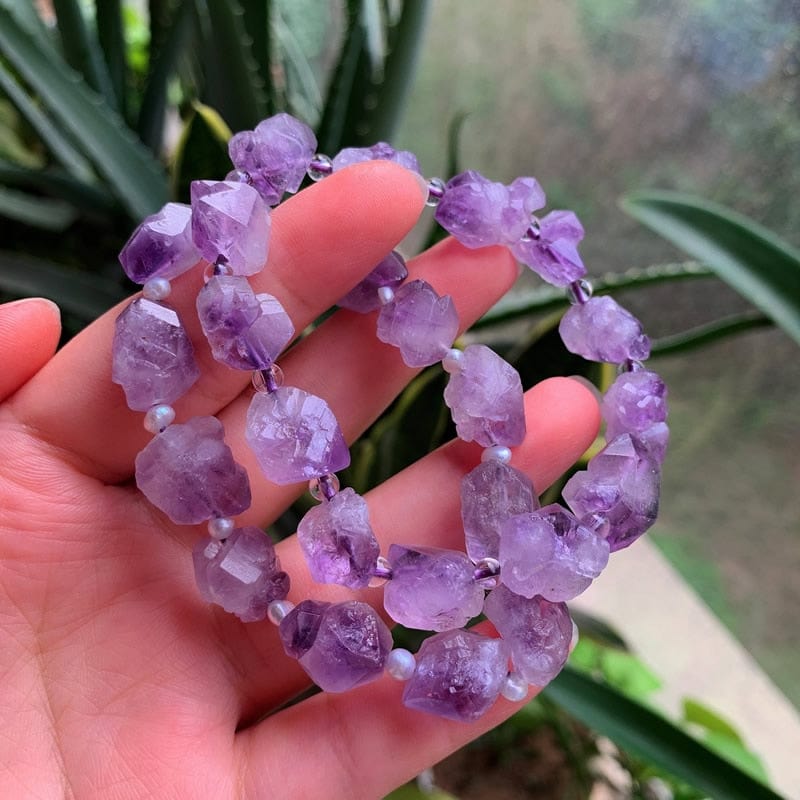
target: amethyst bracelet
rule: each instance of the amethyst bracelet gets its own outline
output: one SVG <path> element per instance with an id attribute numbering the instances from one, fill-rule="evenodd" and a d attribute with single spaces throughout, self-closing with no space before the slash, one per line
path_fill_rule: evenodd
<path id="1" fill-rule="evenodd" d="M 130 409 L 145 412 L 145 428 L 155 436 L 136 458 L 136 483 L 149 500 L 177 524 L 208 523 L 208 535 L 193 548 L 195 575 L 201 595 L 247 622 L 272 621 L 286 649 L 323 691 L 342 692 L 379 678 L 385 672 L 404 683 L 403 702 L 408 707 L 463 721 L 478 719 L 501 694 L 516 702 L 554 678 L 566 662 L 576 634 L 565 603 L 584 591 L 605 567 L 610 553 L 629 545 L 651 526 L 657 514 L 661 467 L 668 439 L 666 389 L 658 375 L 642 366 L 651 348 L 638 320 L 608 296 L 593 297 L 577 247 L 584 231 L 573 212 L 555 211 L 537 217 L 546 197 L 535 178 L 518 178 L 506 187 L 469 170 L 448 181 L 429 180 L 429 202 L 437 222 L 469 249 L 501 244 L 548 282 L 566 289 L 571 305 L 559 325 L 565 347 L 589 360 L 616 364 L 620 373 L 601 403 L 608 443 L 563 488 L 564 506 L 540 507 L 530 479 L 508 463 L 526 433 L 521 380 L 512 366 L 482 344 L 453 348 L 460 324 L 452 301 L 423 280 L 409 281 L 403 258 L 393 251 L 338 304 L 359 313 L 377 312 L 377 337 L 397 347 L 407 366 L 424 367 L 440 362 L 450 376 L 444 395 L 460 438 L 483 446 L 481 461 L 461 481 L 461 506 L 466 552 L 394 543 L 383 556 L 371 525 L 366 501 L 351 488 L 340 488 L 336 473 L 350 465 L 349 451 L 337 421 L 325 400 L 284 382 L 276 360 L 295 335 L 294 326 L 277 297 L 254 293 L 247 279 L 266 264 L 270 229 L 269 207 L 299 189 L 306 176 L 316 180 L 356 162 L 385 158 L 420 173 L 416 157 L 381 143 L 371 148 L 347 148 L 331 159 L 318 153 L 311 128 L 283 113 L 232 137 L 228 148 L 235 169 L 222 181 L 194 181 L 189 206 L 171 202 L 137 228 L 119 255 L 126 274 L 144 290 L 117 318 L 111 379 L 122 386 Z M 200 377 L 191 342 L 176 311 L 167 304 L 171 280 L 199 262 L 205 263 L 205 284 L 196 301 L 199 320 L 214 358 L 232 368 L 252 372 L 255 391 L 247 416 L 245 436 L 266 478 L 274 484 L 308 483 L 317 504 L 302 519 L 296 533 L 313 580 L 358 589 L 383 584 L 386 614 L 404 626 L 434 632 L 415 655 L 393 645 L 391 631 L 371 605 L 361 602 L 286 601 L 290 585 L 268 536 L 256 527 L 237 527 L 234 519 L 251 505 L 247 472 L 235 462 L 216 417 L 200 417 L 176 424 L 172 406 Z M 464 629 L 481 612 L 495 625 L 499 638 Z"/>

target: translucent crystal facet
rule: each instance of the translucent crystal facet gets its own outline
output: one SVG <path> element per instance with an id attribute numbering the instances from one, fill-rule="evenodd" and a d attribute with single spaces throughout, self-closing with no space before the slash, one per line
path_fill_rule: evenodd
<path id="1" fill-rule="evenodd" d="M 191 208 L 187 205 L 176 203 L 167 203 L 160 211 L 148 217 L 138 226 L 120 252 L 119 260 L 127 276 L 136 283 L 143 284 L 153 278 L 173 279 L 199 262 L 201 257 L 192 240 L 191 231 Z"/>
<path id="2" fill-rule="evenodd" d="M 572 599 L 585 590 L 607 565 L 609 554 L 609 544 L 590 529 L 580 524 L 573 514 L 557 504 L 552 504 L 531 513 L 511 517 L 502 524 L 500 540 L 501 581 L 514 593 L 529 598 L 539 595 L 552 602 L 560 602 Z"/>
<path id="3" fill-rule="evenodd" d="M 510 447 L 521 443 L 526 432 L 522 387 L 519 373 L 501 357 L 484 345 L 470 345 L 464 350 L 459 371 L 451 375 L 444 393 L 445 403 L 450 407 L 459 437 L 466 441 L 475 441 L 485 447 L 498 444 Z"/>
<path id="4" fill-rule="evenodd" d="M 526 682 L 541 687 L 550 682 L 560 672 L 567 660 L 573 632 L 572 622 L 565 603 L 552 603 L 539 596 L 529 599 L 516 595 L 503 584 L 488 593 L 484 607 L 484 613 L 493 624 L 509 647 L 515 669 Z"/>
<path id="5" fill-rule="evenodd" d="M 376 309 L 381 305 L 378 294 L 378 289 L 385 287 L 396 288 L 404 281 L 408 274 L 404 259 L 399 253 L 393 251 L 380 262 L 363 280 L 337 303 L 341 307 L 361 313 L 367 313 Z"/>
<path id="6" fill-rule="evenodd" d="M 270 602 L 284 599 L 288 594 L 290 583 L 289 575 L 282 571 L 271 540 L 261 529 L 253 527 L 235 528 L 224 541 L 210 537 L 203 538 L 194 546 L 193 555 L 196 582 L 202 597 L 208 602 L 220 605 L 227 611 L 236 615 L 245 623 L 266 619 Z"/>
<path id="7" fill-rule="evenodd" d="M 298 527 L 297 536 L 313 579 L 320 583 L 332 583 L 344 585 L 354 589 L 363 588 L 368 585 L 380 551 L 378 542 L 370 525 L 367 505 L 364 499 L 351 488 L 347 488 L 333 496 L 330 500 L 312 508 L 305 514 Z"/>
<path id="8" fill-rule="evenodd" d="M 117 318 L 112 348 L 112 381 L 121 385 L 125 393 L 127 404 L 132 410 L 145 411 L 158 404 L 173 404 L 198 380 L 199 370 L 195 361 L 193 347 L 176 311 L 168 306 L 143 298 L 137 298 Z"/>
<path id="9" fill-rule="evenodd" d="M 407 169 L 420 174 L 421 172 L 416 156 L 411 151 L 397 151 L 385 142 L 379 142 L 369 147 L 351 148 L 345 148 L 336 155 L 332 162 L 333 170 L 337 171 L 353 164 L 376 160 L 388 160 L 399 164 Z"/>
<path id="10" fill-rule="evenodd" d="M 164 512 L 174 522 L 180 524 L 194 524 L 216 517 L 236 516 L 248 508 L 251 500 L 249 481 L 245 469 L 234 461 L 230 448 L 225 444 L 223 425 L 215 417 L 196 417 L 183 424 L 174 424 L 152 439 L 136 457 L 135 468 L 137 485 L 150 502 Z"/>
<path id="11" fill-rule="evenodd" d="M 451 296 L 440 297 L 428 283 L 422 280 L 414 280 L 399 287 L 394 295 L 394 299 L 382 307 L 377 321 L 377 335 L 380 340 L 399 348 L 404 362 L 411 367 L 427 366 L 441 360 L 450 348 L 458 333 L 458 317 Z"/>
<path id="12" fill-rule="evenodd" d="M 465 535 L 467 553 L 474 562 L 484 558 L 498 558 L 500 526 L 509 517 L 530 512 L 539 506 L 531 481 L 525 474 L 506 464 L 495 460 L 489 460 L 478 465 L 461 480 L 461 513 Z"/>
<path id="13" fill-rule="evenodd" d="M 507 675 L 508 647 L 504 641 L 470 631 L 453 630 L 434 635 L 424 641 L 417 655 L 417 665 L 413 675 L 404 687 L 403 702 L 406 707 L 454 720 L 468 722 L 476 720 L 492 706 L 499 695 Z"/>
<path id="14" fill-rule="evenodd" d="M 343 692 L 380 678 L 392 645 L 391 633 L 375 611 L 365 603 L 352 601 L 335 604 L 306 600 L 297 605 L 280 623 L 280 635 L 287 654 L 295 658 L 315 683 L 322 689 L 329 692 Z"/>
<path id="15" fill-rule="evenodd" d="M 323 399 L 295 387 L 279 387 L 273 392 L 254 396 L 248 411 L 246 427 L 246 440 L 255 454 L 266 477 L 275 484 L 286 484 L 308 480 L 343 469 L 350 464 L 349 451 L 338 423 L 331 409 Z"/>
<path id="16" fill-rule="evenodd" d="M 294 335 L 294 327 L 280 302 L 273 296 L 265 293 L 256 295 L 245 277 L 239 276 L 217 276 L 211 278 L 200 292 L 197 299 L 197 310 L 201 325 L 210 345 L 215 359 L 235 369 L 250 370 L 261 370 L 269 368 Z"/>
<path id="17" fill-rule="evenodd" d="M 259 272 L 266 262 L 270 229 L 268 210 L 257 191 L 246 183 L 202 180 L 191 183 L 192 225 L 193 241 L 204 258 L 212 263 L 221 258 L 234 275 L 250 275 Z"/>
<path id="18" fill-rule="evenodd" d="M 512 252 L 521 262 L 529 267 L 547 282 L 557 286 L 566 286 L 586 275 L 586 269 L 576 247 L 584 235 L 584 229 L 574 213 L 570 211 L 557 210 L 549 213 L 538 221 L 538 235 L 534 237 L 524 237 L 511 247 Z"/>
<path id="19" fill-rule="evenodd" d="M 387 612 L 394 620 L 408 627 L 426 630 L 442 631 L 461 627 L 481 611 L 484 593 L 473 579 L 474 567 L 465 554 L 445 549 L 392 544 L 388 556 L 392 569 L 392 578 L 384 588 L 384 605 Z"/>

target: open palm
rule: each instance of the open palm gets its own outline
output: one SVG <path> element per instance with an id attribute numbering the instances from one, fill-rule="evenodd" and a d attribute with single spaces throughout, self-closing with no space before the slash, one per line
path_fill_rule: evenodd
<path id="1" fill-rule="evenodd" d="M 377 798 L 511 714 L 515 707 L 503 699 L 477 724 L 459 724 L 404 709 L 400 686 L 387 678 L 343 695 L 318 694 L 276 713 L 269 714 L 308 686 L 307 676 L 283 652 L 276 630 L 267 622 L 248 625 L 201 600 L 194 585 L 190 551 L 203 529 L 175 526 L 145 501 L 132 482 L 134 456 L 147 440 L 140 415 L 127 410 L 121 390 L 110 382 L 110 348 L 117 308 L 105 315 L 53 357 L 59 330 L 58 317 L 44 301 L 0 306 L 0 770 L 0 798 Z M 274 212 L 269 262 L 253 285 L 280 298 L 299 331 L 344 294 L 409 231 L 424 205 L 416 178 L 393 164 L 374 162 L 344 170 L 292 198 Z M 375 340 L 373 317 L 339 311 L 280 360 L 288 382 L 327 398 L 350 442 L 376 418 L 413 375 L 393 349 Z M 464 547 L 459 514 L 459 480 L 479 459 L 478 447 L 453 441 L 367 495 L 373 525 L 385 553 L 391 541 Z M 254 501 L 238 524 L 268 525 L 304 487 L 278 487 L 265 482 L 243 440 L 243 423 L 250 394 L 247 377 L 213 362 L 191 309 L 202 278 L 196 271 L 175 281 L 170 301 L 180 310 L 194 342 L 203 377 L 176 407 L 179 422 L 197 414 L 216 414 L 223 422 L 235 457 L 249 471 Z M 577 382 L 559 378 L 536 386 L 526 395 L 527 439 L 514 453 L 513 465 L 530 473 L 539 492 L 581 454 L 596 433 L 599 414 L 592 394 Z M 517 273 L 512 259 L 501 249 L 469 251 L 449 239 L 410 263 L 411 276 L 427 278 L 441 294 L 451 294 L 466 327 L 507 290 Z M 313 584 L 292 538 L 277 548 L 283 567 L 292 577 L 291 600 L 353 597 L 341 588 Z M 360 597 L 380 607 L 381 589 L 369 589 Z"/>

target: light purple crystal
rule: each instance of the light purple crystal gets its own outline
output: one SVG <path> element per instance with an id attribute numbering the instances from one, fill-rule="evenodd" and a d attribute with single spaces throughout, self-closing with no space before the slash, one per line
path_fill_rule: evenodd
<path id="1" fill-rule="evenodd" d="M 562 492 L 564 499 L 578 518 L 582 520 L 598 514 L 608 523 L 601 532 L 606 538 L 612 552 L 628 546 L 646 531 L 657 517 L 660 489 L 660 473 L 657 465 L 647 454 L 644 447 L 627 434 L 622 434 L 611 441 L 589 461 L 588 470 L 578 472 L 569 479 Z"/>
<path id="2" fill-rule="evenodd" d="M 364 499 L 351 488 L 347 488 L 336 494 L 329 500 L 311 508 L 303 517 L 298 527 L 297 536 L 313 579 L 320 583 L 331 583 L 344 585 L 354 589 L 365 588 L 368 584 L 380 552 L 379 544 L 370 525 L 367 505 Z"/>
<path id="3" fill-rule="evenodd" d="M 531 481 L 525 474 L 497 460 L 489 460 L 481 463 L 464 477 L 461 484 L 461 513 L 465 535 L 467 553 L 472 560 L 476 562 L 484 558 L 497 558 L 499 553 L 499 534 L 501 524 L 511 516 L 530 512 L 539 506 Z"/>
<path id="4" fill-rule="evenodd" d="M 271 295 L 264 293 L 256 295 L 244 276 L 216 276 L 211 278 L 200 292 L 197 299 L 197 309 L 201 325 L 210 345 L 215 359 L 235 369 L 250 370 L 266 369 L 272 364 L 294 335 L 294 326 L 279 301 Z"/>
<path id="5" fill-rule="evenodd" d="M 201 595 L 208 602 L 220 605 L 227 611 L 236 615 L 244 622 L 260 621 L 266 618 L 269 604 L 274 601 L 286 599 L 290 585 L 289 575 L 282 571 L 271 540 L 263 531 L 255 527 L 236 528 L 224 542 L 206 536 L 194 546 L 193 555 L 196 581 Z"/>
<path id="6" fill-rule="evenodd" d="M 266 264 L 270 229 L 270 219 L 267 208 L 256 190 L 247 184 L 224 181 L 201 180 L 192 182 L 190 189 L 192 208 L 192 230 L 193 240 L 203 257 L 211 263 L 220 259 L 237 275 L 250 275 L 259 272 Z"/>
<path id="7" fill-rule="evenodd" d="M 483 591 L 473 579 L 474 566 L 464 553 L 437 548 L 392 544 L 389 549 L 388 558 L 392 568 L 392 578 L 386 585 L 384 591 L 384 607 L 391 618 L 407 627 L 425 630 L 442 631 L 462 627 L 471 619 L 479 614 L 483 603 Z"/>
<path id="8" fill-rule="evenodd" d="M 406 707 L 458 721 L 471 722 L 482 716 L 496 701 L 508 671 L 508 646 L 501 639 L 488 637 L 472 631 L 453 630 L 434 635 L 423 642 L 417 656 L 417 664 L 414 674 L 404 687 L 403 702 Z"/>
<path id="9" fill-rule="evenodd" d="M 556 677 L 566 662 L 573 633 L 572 624 L 567 607 L 564 603 L 552 603 L 539 596 L 529 599 L 514 594 L 503 584 L 489 592 L 484 607 L 484 613 L 493 624 L 509 647 L 515 670 L 529 683 L 540 687 L 544 686 Z"/>
<path id="10" fill-rule="evenodd" d="M 225 444 L 223 425 L 214 417 L 194 417 L 184 424 L 173 424 L 152 439 L 136 457 L 135 470 L 137 485 L 150 502 L 162 511 L 174 522 L 180 524 L 194 524 L 216 517 L 231 517 L 241 513 L 250 506 L 251 498 L 249 482 L 245 469 L 234 461 L 231 449 Z"/>
<path id="11" fill-rule="evenodd" d="M 584 229 L 573 212 L 557 210 L 549 213 L 538 222 L 538 235 L 525 237 L 512 245 L 511 249 L 516 258 L 536 272 L 546 281 L 557 286 L 566 286 L 586 275 L 586 269 L 576 247 L 584 235 Z"/>
<path id="12" fill-rule="evenodd" d="M 475 441 L 485 447 L 498 444 L 510 447 L 520 444 L 523 440 L 526 432 L 522 386 L 518 372 L 507 362 L 485 345 L 470 345 L 463 352 L 458 371 L 451 375 L 444 393 L 445 403 L 450 407 L 459 437 L 466 441 Z"/>
<path id="13" fill-rule="evenodd" d="M 521 240 L 530 226 L 532 212 L 542 207 L 545 202 L 545 194 L 534 178 L 518 178 L 510 185 L 490 181 L 478 172 L 468 171 L 455 176 L 447 183 L 444 195 L 436 207 L 435 219 L 466 247 L 476 248 L 497 244 L 512 245 Z"/>
<path id="14" fill-rule="evenodd" d="M 646 370 L 621 373 L 605 394 L 602 403 L 602 412 L 607 425 L 606 436 L 609 441 L 624 433 L 628 433 L 644 444 L 649 453 L 660 465 L 663 461 L 669 434 L 665 421 L 667 417 L 667 387 L 657 373 Z"/>
<path id="15" fill-rule="evenodd" d="M 421 174 L 420 166 L 415 155 L 409 151 L 398 151 L 385 142 L 379 142 L 369 147 L 353 148 L 343 148 L 333 159 L 332 164 L 334 172 L 342 169 L 353 164 L 376 160 L 386 160 L 394 162 L 414 172 Z"/>
<path id="16" fill-rule="evenodd" d="M 428 283 L 422 280 L 414 280 L 401 286 L 396 292 L 393 301 L 383 306 L 377 320 L 377 335 L 380 340 L 399 348 L 404 362 L 411 367 L 421 367 L 430 365 L 442 359 L 457 336 L 459 323 L 456 309 L 450 296 L 440 297 Z"/>
<path id="17" fill-rule="evenodd" d="M 193 347 L 176 311 L 166 305 L 139 297 L 128 305 L 117 319 L 112 347 L 112 381 L 121 385 L 125 393 L 127 404 L 132 410 L 145 411 L 158 404 L 173 404 L 199 379 L 199 370 L 195 361 Z"/>
<path id="18" fill-rule="evenodd" d="M 605 540 L 579 522 L 575 516 L 557 504 L 552 504 L 531 513 L 515 516 L 506 520 L 501 529 L 499 556 L 502 583 L 516 594 L 529 598 L 539 595 L 552 602 L 560 602 L 572 599 L 585 590 L 607 565 L 610 548 Z"/>
<path id="19" fill-rule="evenodd" d="M 317 147 L 317 141 L 311 128 L 288 114 L 280 113 L 262 121 L 253 131 L 243 131 L 233 136 L 229 142 L 228 149 L 231 160 L 236 168 L 248 174 L 254 187 L 268 205 L 277 205 L 285 192 L 295 193 L 302 183 Z"/>
<path id="20" fill-rule="evenodd" d="M 337 303 L 341 307 L 361 313 L 367 313 L 376 309 L 380 306 L 377 289 L 387 286 L 393 289 L 397 287 L 404 281 L 408 274 L 404 259 L 399 253 L 393 251 L 380 262 L 363 280 Z"/>
<path id="21" fill-rule="evenodd" d="M 560 335 L 567 349 L 589 360 L 620 364 L 628 359 L 645 360 L 650 354 L 650 342 L 638 320 L 609 296 L 591 297 L 586 303 L 571 306 L 564 315 L 559 326 Z"/>
<path id="22" fill-rule="evenodd" d="M 350 454 L 337 420 L 327 403 L 321 398 L 295 387 L 279 387 L 273 392 L 254 396 L 248 411 L 245 435 L 248 443 L 255 454 L 265 476 L 274 483 L 281 485 L 304 481 L 346 468 L 350 462 Z"/>
<path id="23" fill-rule="evenodd" d="M 191 233 L 191 208 L 187 205 L 176 203 L 167 203 L 160 211 L 148 217 L 138 226 L 120 252 L 119 260 L 127 276 L 136 283 L 143 284 L 153 278 L 174 279 L 200 261 L 200 253 L 193 243 Z"/>
<path id="24" fill-rule="evenodd" d="M 383 672 L 387 656 L 392 648 L 391 632 L 372 607 L 362 602 L 352 601 L 335 604 L 306 600 L 297 605 L 281 622 L 279 631 L 286 653 L 297 660 L 314 682 L 322 689 L 329 692 L 343 692 L 380 678 Z"/>

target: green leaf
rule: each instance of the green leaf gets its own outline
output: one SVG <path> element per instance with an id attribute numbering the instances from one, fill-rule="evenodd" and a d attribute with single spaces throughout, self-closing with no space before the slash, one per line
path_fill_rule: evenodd
<path id="1" fill-rule="evenodd" d="M 380 0 L 361 0 L 361 23 L 364 28 L 365 36 L 364 43 L 366 52 L 369 58 L 373 73 L 379 80 L 382 76 L 387 44 L 383 8 Z"/>
<path id="2" fill-rule="evenodd" d="M 251 51 L 261 79 L 267 90 L 267 103 L 266 114 L 271 115 L 277 111 L 272 84 L 272 51 L 271 32 L 272 4 L 271 0 L 240 0 L 244 16 L 244 23 L 252 42 Z"/>
<path id="3" fill-rule="evenodd" d="M 127 65 L 125 35 L 122 13 L 121 0 L 104 0 L 96 3 L 96 19 L 99 43 L 103 55 L 107 73 L 113 95 L 116 99 L 116 105 L 123 117 L 127 118 Z"/>
<path id="4" fill-rule="evenodd" d="M 55 231 L 62 231 L 69 227 L 77 216 L 77 211 L 70 205 L 62 201 L 39 197 L 0 186 L 0 215 L 41 229 Z"/>
<path id="5" fill-rule="evenodd" d="M 755 779 L 653 711 L 630 699 L 620 692 L 600 683 L 567 666 L 559 676 L 542 693 L 592 729 L 612 739 L 619 747 L 682 780 L 717 800 L 780 800 L 779 796 L 760 781 Z"/>
<path id="6" fill-rule="evenodd" d="M 747 331 L 764 327 L 770 327 L 774 324 L 772 320 L 755 310 L 749 310 L 707 323 L 679 333 L 653 340 L 651 347 L 651 356 L 671 355 L 706 345 L 716 340 Z"/>
<path id="7" fill-rule="evenodd" d="M 100 98 L 87 89 L 66 65 L 57 65 L 38 48 L 34 39 L 19 26 L 7 11 L 0 9 L 0 46 L 5 56 L 38 94 L 43 104 L 61 125 L 82 144 L 88 157 L 92 160 L 134 218 L 140 219 L 159 209 L 167 199 L 166 177 L 159 165 L 114 112 L 106 106 Z"/>
<path id="8" fill-rule="evenodd" d="M 683 716 L 685 721 L 699 726 L 710 732 L 715 732 L 743 745 L 741 737 L 734 727 L 715 712 L 700 702 L 690 698 L 684 698 L 682 702 Z"/>
<path id="9" fill-rule="evenodd" d="M 395 790 L 385 797 L 384 800 L 458 800 L 455 796 L 436 788 L 429 790 L 422 790 L 416 782 L 411 782 Z"/>
<path id="10" fill-rule="evenodd" d="M 607 682 L 624 693 L 628 696 L 638 700 L 644 700 L 655 691 L 662 687 L 662 682 L 641 660 L 632 654 L 618 650 L 606 648 L 603 652 L 600 661 L 600 669 Z"/>
<path id="11" fill-rule="evenodd" d="M 767 783 L 768 776 L 762 762 L 755 753 L 747 749 L 745 745 L 716 732 L 708 732 L 704 738 L 705 744 L 721 756 L 736 765 L 755 779 Z"/>
<path id="12" fill-rule="evenodd" d="M 20 0 L 0 0 L 0 7 L 11 13 L 18 24 L 34 38 L 42 49 L 54 56 L 58 56 L 53 40 L 37 11 L 36 4 L 31 0 L 27 2 L 20 2 Z"/>
<path id="13" fill-rule="evenodd" d="M 579 610 L 571 609 L 570 614 L 578 629 L 581 640 L 587 638 L 607 647 L 614 647 L 624 651 L 628 651 L 628 644 L 620 634 L 604 620 Z"/>
<path id="14" fill-rule="evenodd" d="M 667 191 L 651 191 L 627 195 L 621 202 L 623 210 L 710 268 L 800 343 L 800 252 L 759 224 L 729 209 L 695 197 Z"/>

